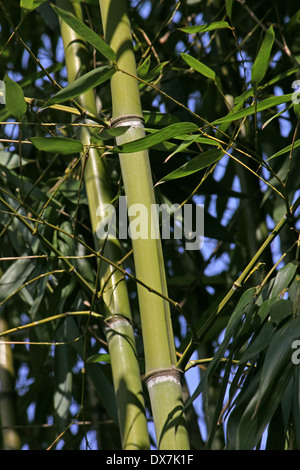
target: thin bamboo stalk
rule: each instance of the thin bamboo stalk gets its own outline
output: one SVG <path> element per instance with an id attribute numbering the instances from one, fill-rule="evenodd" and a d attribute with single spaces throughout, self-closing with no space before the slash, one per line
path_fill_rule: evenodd
<path id="1" fill-rule="evenodd" d="M 101 261 L 100 272 L 101 286 L 103 290 L 103 299 L 110 313 L 105 318 L 105 330 L 109 348 L 115 392 L 118 408 L 122 445 L 123 449 L 148 449 L 150 445 L 145 410 L 140 373 L 136 350 L 129 299 L 126 284 L 122 272 L 111 265 Z M 106 258 L 116 263 L 122 256 L 119 243 L 115 240 L 106 240 L 105 244 L 97 238 L 97 226 L 105 214 L 105 206 L 113 200 L 105 159 L 95 148 L 90 148 L 88 156 L 84 164 L 84 175 L 92 227 L 96 249 L 101 251 Z M 69 83 L 87 71 L 87 48 L 81 38 L 65 23 L 61 21 L 61 31 L 65 52 L 65 58 Z M 97 112 L 93 90 L 88 90 L 80 96 L 78 100 L 85 109 L 94 116 Z M 80 3 L 72 3 L 68 0 L 61 0 L 56 2 L 61 8 L 74 14 L 77 18 L 82 19 Z M 78 137 L 84 145 L 88 145 L 94 129 L 83 126 L 79 128 Z"/>
<path id="2" fill-rule="evenodd" d="M 176 359 L 169 304 L 162 298 L 139 284 L 137 285 L 142 327 L 146 367 L 146 378 L 151 404 L 156 433 L 158 449 L 189 449 L 189 443 L 183 411 L 183 406 L 179 372 L 175 367 Z M 116 140 L 119 145 L 145 136 L 138 82 L 136 78 L 136 66 L 132 43 L 130 24 L 127 12 L 127 2 L 123 0 L 103 0 L 99 2 L 105 39 L 116 53 L 118 70 L 111 79 L 111 88 L 113 113 L 112 126 L 129 126 L 128 130 Z M 155 200 L 148 150 L 119 156 L 128 209 L 139 203 L 146 211 L 145 217 L 142 222 L 148 229 L 145 238 L 137 238 L 132 240 L 136 277 L 146 285 L 167 296 L 167 291 L 161 242 L 159 238 L 153 238 L 151 231 L 151 207 Z M 130 223 L 135 219 L 129 214 Z"/>
<path id="3" fill-rule="evenodd" d="M 3 449 L 6 450 L 20 450 L 21 446 L 21 440 L 17 431 L 14 427 L 16 423 L 15 389 L 14 388 L 14 371 L 12 350 L 10 344 L 5 343 L 6 336 L 0 342 L 0 412 L 2 433 Z M 7 330 L 7 322 L 2 318 L 0 318 L 0 332 Z"/>

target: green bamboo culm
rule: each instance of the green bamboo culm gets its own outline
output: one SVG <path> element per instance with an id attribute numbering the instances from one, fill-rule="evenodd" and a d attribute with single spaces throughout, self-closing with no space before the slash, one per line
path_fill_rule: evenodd
<path id="1" fill-rule="evenodd" d="M 123 450 L 142 450 L 149 449 L 150 445 L 140 373 L 132 324 L 132 319 L 127 287 L 121 273 L 110 265 L 102 262 L 100 268 L 100 280 L 103 291 L 103 299 L 108 312 L 105 319 L 105 331 L 109 349 L 115 393 L 116 397 L 122 446 Z M 97 233 L 98 225 L 106 214 L 106 205 L 111 203 L 113 198 L 105 159 L 96 148 L 90 148 L 87 155 L 83 155 L 83 162 L 84 178 L 88 201 L 91 222 L 96 248 L 108 259 L 114 262 L 118 262 L 122 256 L 119 243 L 116 239 L 99 240 Z M 86 43 L 61 19 L 60 24 L 65 53 L 65 59 L 69 83 L 88 71 L 88 51 Z M 81 106 L 91 114 L 97 115 L 97 110 L 94 91 L 89 89 L 77 98 Z M 82 21 L 82 14 L 80 2 L 72 2 L 68 0 L 57 0 L 57 6 L 70 13 Z M 92 134 L 94 130 L 87 126 L 80 126 L 78 137 L 84 145 L 89 145 Z M 87 120 L 82 124 L 88 124 Z"/>
<path id="2" fill-rule="evenodd" d="M 189 442 L 184 415 L 179 371 L 175 367 L 176 362 L 175 349 L 170 314 L 169 303 L 160 296 L 151 291 L 151 288 L 167 297 L 167 291 L 161 240 L 152 236 L 151 227 L 152 206 L 155 202 L 155 198 L 148 151 L 146 150 L 130 154 L 124 153 L 119 154 L 121 169 L 128 210 L 136 204 L 146 209 L 146 217 L 143 221 L 148 229 L 148 236 L 132 239 L 132 243 L 136 277 L 150 288 L 137 284 L 141 320 L 146 368 L 146 381 L 150 398 L 158 449 L 189 449 Z M 112 112 L 112 119 L 111 123 L 112 127 L 128 126 L 128 130 L 116 140 L 118 145 L 141 138 L 145 135 L 140 97 L 132 41 L 130 22 L 128 17 L 126 0 L 102 0 L 99 2 L 105 39 L 116 54 L 116 63 L 118 70 L 111 78 Z M 130 225 L 134 219 L 129 212 Z"/>
<path id="3" fill-rule="evenodd" d="M 15 427 L 16 423 L 16 406 L 15 385 L 14 387 L 15 379 L 12 350 L 10 344 L 4 342 L 9 340 L 9 338 L 5 336 L 0 339 L 0 390 L 1 394 L 0 401 L 0 414 L 2 433 L 2 446 L 3 450 L 21 450 L 21 440 L 18 431 Z M 0 332 L 5 332 L 8 328 L 6 320 L 2 317 L 0 317 Z"/>

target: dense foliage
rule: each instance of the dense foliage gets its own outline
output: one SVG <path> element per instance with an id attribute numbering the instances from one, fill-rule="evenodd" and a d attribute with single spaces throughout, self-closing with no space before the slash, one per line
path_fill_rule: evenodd
<path id="1" fill-rule="evenodd" d="M 157 201 L 172 204 L 204 204 L 204 244 L 200 250 L 185 250 L 185 240 L 162 240 L 174 331 L 179 364 L 186 369 L 183 387 L 191 448 L 198 449 L 300 448 L 300 381 L 297 351 L 300 337 L 299 302 L 300 279 L 298 270 L 299 242 L 299 150 L 296 82 L 299 77 L 300 45 L 299 27 L 300 11 L 295 1 L 191 0 L 130 1 L 130 15 L 147 135 L 152 135 L 150 155 Z M 70 97 L 48 101 L 68 85 L 58 15 L 47 0 L 0 1 L 1 15 L 0 69 L 6 86 L 6 105 L 0 105 L 0 239 L 0 310 L 2 331 L 11 330 L 8 339 L 13 356 L 15 394 L 10 395 L 15 413 L 14 423 L 22 448 L 39 449 L 116 449 L 121 447 L 107 345 L 100 320 L 101 303 L 94 308 L 93 293 L 98 283 L 96 258 L 80 157 L 81 144 L 76 139 L 82 111 Z M 90 70 L 102 67 L 100 77 L 93 75 L 99 114 L 93 121 L 100 132 L 111 117 L 110 72 L 108 60 L 90 44 Z M 136 286 L 130 240 L 122 240 L 122 246 L 141 369 L 143 375 L 143 351 Z M 115 201 L 123 194 L 119 165 L 111 135 L 107 134 L 105 150 Z M 99 3 L 95 0 L 81 1 L 86 25 L 102 37 Z M 145 387 L 145 399 L 151 425 L 148 395 Z M 79 93 L 88 87 L 87 81 L 83 81 Z M 6 383 L 2 376 L 2 392 Z"/>

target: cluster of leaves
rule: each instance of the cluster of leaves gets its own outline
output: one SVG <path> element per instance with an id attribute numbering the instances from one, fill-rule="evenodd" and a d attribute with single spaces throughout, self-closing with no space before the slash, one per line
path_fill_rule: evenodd
<path id="1" fill-rule="evenodd" d="M 273 449 L 284 449 L 289 438 L 295 448 L 299 448 L 299 340 L 299 297 L 300 279 L 297 273 L 298 263 L 291 262 L 279 270 L 276 276 L 268 283 L 258 289 L 254 286 L 245 291 L 236 306 L 227 324 L 223 341 L 209 365 L 201 381 L 190 400 L 190 403 L 202 392 L 218 369 L 222 360 L 226 357 L 226 365 L 218 399 L 214 413 L 213 422 L 208 441 L 208 447 L 212 445 L 218 419 L 222 411 L 227 381 L 230 382 L 232 367 L 236 365 L 236 369 L 233 374 L 228 392 L 228 402 L 226 406 L 229 417 L 227 424 L 227 448 L 251 450 L 260 443 L 264 431 L 270 422 L 270 427 L 266 448 Z M 294 425 L 290 428 L 290 419 Z"/>
<path id="2" fill-rule="evenodd" d="M 296 135 L 299 117 L 293 112 L 292 83 L 298 78 L 300 45 L 297 33 L 299 11 L 295 2 L 249 2 L 222 0 L 211 2 L 188 0 L 184 2 L 131 2 L 130 9 L 146 131 L 145 138 L 116 147 L 113 140 L 118 131 L 108 128 L 111 111 L 109 79 L 117 71 L 114 53 L 103 40 L 98 1 L 82 1 L 86 22 L 82 23 L 46 1 L 23 0 L 20 7 L 0 5 L 2 10 L 0 60 L 7 101 L 0 111 L 2 146 L 0 154 L 1 252 L 0 310 L 11 330 L 35 321 L 40 325 L 26 330 L 19 342 L 21 331 L 12 333 L 16 376 L 18 424 L 33 425 L 30 431 L 22 433 L 22 444 L 34 448 L 49 446 L 60 431 L 65 431 L 59 445 L 76 449 L 88 442 L 87 424 L 80 426 L 77 419 L 81 414 L 98 432 L 98 448 L 119 448 L 116 411 L 108 355 L 100 355 L 101 363 L 85 362 L 107 346 L 97 318 L 88 314 L 90 307 L 100 315 L 102 305 L 92 305 L 97 273 L 87 202 L 83 184 L 80 152 L 86 150 L 75 135 L 82 111 L 75 98 L 92 87 L 101 105 L 100 116 L 88 116 L 100 130 L 90 143 L 105 149 L 115 195 L 120 194 L 120 174 L 116 154 L 149 148 L 158 202 L 205 204 L 205 243 L 202 252 L 184 251 L 184 241 L 164 240 L 164 249 L 170 297 L 180 304 L 197 332 L 214 314 L 241 271 L 248 275 L 245 293 L 231 297 L 206 333 L 197 351 L 199 361 L 214 355 L 186 406 L 188 411 L 202 392 L 208 435 L 208 448 L 253 448 L 258 445 L 265 429 L 269 426 L 267 448 L 299 447 L 299 369 L 291 360 L 293 341 L 299 338 L 299 279 L 297 257 L 297 213 L 290 214 L 289 208 L 298 195 L 299 185 L 298 141 Z M 91 54 L 91 70 L 68 86 L 61 51 L 59 16 L 87 41 Z M 267 244 L 261 254 L 262 270 L 244 271 L 271 230 L 287 213 L 288 217 L 278 233 L 276 249 Z M 173 311 L 173 324 L 179 355 L 185 353 L 191 332 L 182 327 L 182 319 Z M 133 308 L 139 353 L 142 357 L 135 281 L 130 277 L 128 284 Z M 187 413 L 192 447 L 203 448 L 201 433 Z M 220 418 L 228 394 L 229 400 L 226 434 Z M 287 264 L 276 273 L 276 261 L 282 256 Z M 126 268 L 134 273 L 132 258 L 127 257 Z M 213 414 L 206 404 L 213 400 Z M 124 255 L 131 249 L 125 242 Z M 226 329 L 221 343 L 218 336 Z M 76 418 L 75 425 L 65 429 Z"/>

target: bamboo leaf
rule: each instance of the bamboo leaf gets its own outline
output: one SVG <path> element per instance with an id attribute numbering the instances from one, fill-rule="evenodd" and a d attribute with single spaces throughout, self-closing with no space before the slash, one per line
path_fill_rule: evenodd
<path id="1" fill-rule="evenodd" d="M 179 122 L 179 118 L 173 115 L 166 113 L 157 112 L 153 111 L 143 111 L 143 115 L 145 122 L 146 125 L 161 126 L 161 127 L 170 125 Z"/>
<path id="2" fill-rule="evenodd" d="M 83 145 L 80 141 L 73 139 L 69 138 L 53 137 L 33 137 L 29 139 L 35 147 L 42 151 L 46 151 L 52 153 L 58 153 L 64 155 L 81 152 L 83 149 Z"/>
<path id="3" fill-rule="evenodd" d="M 275 37 L 275 34 L 272 26 L 271 25 L 267 31 L 259 51 L 257 56 L 252 67 L 251 74 L 251 81 L 257 84 L 261 82 L 265 75 L 268 66 L 271 53 Z"/>
<path id="4" fill-rule="evenodd" d="M 196 141 L 197 141 L 197 136 L 193 136 L 193 138 L 191 139 L 185 139 L 170 155 L 166 158 L 165 163 L 172 157 L 176 154 L 182 152 Z"/>
<path id="5" fill-rule="evenodd" d="M 287 265 L 280 269 L 276 276 L 270 295 L 270 299 L 271 298 L 275 297 L 281 294 L 289 285 L 292 281 L 297 271 L 298 264 L 293 262 L 287 264 Z"/>
<path id="6" fill-rule="evenodd" d="M 189 55 L 181 52 L 181 56 L 187 64 L 197 72 L 205 76 L 206 77 L 215 81 L 216 77 L 216 75 L 214 71 L 210 68 L 201 62 Z"/>
<path id="7" fill-rule="evenodd" d="M 232 12 L 232 8 L 233 0 L 226 0 L 226 12 L 227 16 L 231 19 Z"/>
<path id="8" fill-rule="evenodd" d="M 149 55 L 144 62 L 138 67 L 137 72 L 138 77 L 142 79 L 142 80 L 146 82 L 150 82 L 156 78 L 164 67 L 169 63 L 168 61 L 164 62 L 161 62 L 161 63 L 150 70 L 149 70 L 151 59 Z M 146 86 L 146 83 L 140 83 L 139 85 L 140 89 Z"/>
<path id="9" fill-rule="evenodd" d="M 7 169 L 12 169 L 19 168 L 20 166 L 20 158 L 18 154 L 10 152 L 4 151 L 0 151 L 0 166 L 4 167 Z M 23 167 L 24 166 L 31 162 L 30 161 L 24 158 L 22 158 L 21 162 Z"/>
<path id="10" fill-rule="evenodd" d="M 54 10 L 60 17 L 66 23 L 85 41 L 90 44 L 98 50 L 105 57 L 112 62 L 116 62 L 116 57 L 115 53 L 107 43 L 102 39 L 91 29 L 87 26 L 81 21 L 71 14 L 52 4 L 51 6 Z"/>
<path id="11" fill-rule="evenodd" d="M 265 359 L 261 376 L 259 391 L 261 400 L 266 392 L 272 388 L 272 386 L 282 371 L 286 366 L 287 362 L 291 362 L 291 352 L 292 354 L 291 346 L 294 340 L 299 338 L 300 332 L 300 319 L 298 316 L 295 320 L 294 318 L 279 329 L 273 337 Z"/>
<path id="12" fill-rule="evenodd" d="M 250 314 L 253 308 L 254 304 L 254 300 L 255 288 L 251 288 L 243 293 L 234 310 L 227 325 L 224 338 L 212 360 L 209 365 L 203 377 L 193 393 L 186 403 L 185 408 L 189 407 L 193 402 L 202 392 L 204 388 L 207 384 L 212 374 L 214 374 L 228 347 L 229 342 L 236 331 L 241 318 L 245 313 Z"/>
<path id="13" fill-rule="evenodd" d="M 196 124 L 187 122 L 179 123 L 172 124 L 163 129 L 156 132 L 151 135 L 132 141 L 126 143 L 122 145 L 118 146 L 111 150 L 112 152 L 125 153 L 132 153 L 140 151 L 151 147 L 172 138 L 174 138 L 186 133 L 190 133 L 198 130 L 198 126 Z"/>
<path id="14" fill-rule="evenodd" d="M 291 144 L 285 147 L 281 150 L 277 152 L 268 158 L 267 161 L 268 161 L 279 156 L 284 154 L 288 152 L 293 148 L 294 149 L 299 147 L 300 145 L 300 139 L 293 143 L 295 144 Z"/>
<path id="15" fill-rule="evenodd" d="M 33 10 L 39 6 L 47 0 L 21 0 L 20 3 L 21 8 L 25 9 L 26 10 Z"/>
<path id="16" fill-rule="evenodd" d="M 292 408 L 293 421 L 295 424 L 295 431 L 297 446 L 298 450 L 300 447 L 300 370 L 298 367 L 295 372 L 295 383 L 293 389 L 293 394 L 292 401 L 293 399 Z"/>
<path id="17" fill-rule="evenodd" d="M 184 177 L 194 173 L 216 162 L 224 155 L 223 151 L 219 149 L 213 149 L 202 153 L 167 175 L 156 184 L 160 184 L 167 181 Z"/>
<path id="18" fill-rule="evenodd" d="M 5 75 L 4 80 L 5 85 L 6 89 L 6 107 L 9 112 L 18 119 L 20 120 L 22 116 L 26 113 L 27 109 L 27 105 L 24 98 L 24 94 L 22 88 L 7 75 Z"/>
<path id="19" fill-rule="evenodd" d="M 289 105 L 284 108 L 284 109 L 277 113 L 266 121 L 262 126 L 262 130 L 273 120 L 277 118 L 288 110 L 294 105 L 292 104 Z"/>
<path id="20" fill-rule="evenodd" d="M 283 299 L 279 298 L 277 302 L 272 305 L 270 309 L 270 319 L 273 323 L 278 324 L 287 317 L 291 316 L 292 315 L 293 307 L 293 302 L 287 299 Z"/>
<path id="21" fill-rule="evenodd" d="M 128 130 L 130 126 L 122 126 L 120 127 L 107 129 L 102 131 L 98 134 L 92 135 L 91 139 L 90 140 L 91 143 L 96 143 L 100 141 L 110 140 L 120 136 L 124 134 Z"/>
<path id="22" fill-rule="evenodd" d="M 149 70 L 151 59 L 151 55 L 147 56 L 145 60 L 141 63 L 137 69 L 137 76 L 143 79 L 145 78 Z"/>
<path id="23" fill-rule="evenodd" d="M 87 359 L 87 363 L 97 363 L 102 362 L 107 363 L 111 363 L 110 354 L 104 354 L 98 353 L 91 356 Z"/>
<path id="24" fill-rule="evenodd" d="M 26 282 L 33 271 L 35 267 L 29 260 L 23 259 L 18 259 L 8 268 L 2 276 L 0 280 L 0 301 L 2 302 L 14 292 L 18 289 Z"/>
<path id="25" fill-rule="evenodd" d="M 54 404 L 54 409 L 58 430 L 60 432 L 64 429 L 67 423 L 72 396 L 72 368 L 71 355 L 69 349 L 66 345 L 60 345 L 55 350 L 55 367 L 54 372 L 55 388 L 53 400 Z M 64 342 L 66 337 L 65 329 L 68 322 L 64 322 L 59 328 L 57 332 L 57 342 Z"/>
<path id="26" fill-rule="evenodd" d="M 257 103 L 257 106 L 252 105 L 248 107 L 233 113 L 230 113 L 222 118 L 216 120 L 211 124 L 215 125 L 227 122 L 231 122 L 235 120 L 241 119 L 245 117 L 253 114 L 256 112 L 260 112 L 287 102 L 291 100 L 293 94 L 288 94 L 280 96 L 274 96 Z"/>
<path id="27" fill-rule="evenodd" d="M 110 79 L 116 70 L 114 66 L 102 66 L 88 72 L 77 79 L 56 93 L 44 106 L 45 107 L 64 102 L 71 99 L 75 98 L 79 95 L 84 93 L 90 89 L 95 87 L 105 82 Z"/>
<path id="28" fill-rule="evenodd" d="M 182 31 L 190 34 L 199 33 L 204 33 L 209 31 L 213 31 L 219 29 L 230 28 L 230 25 L 225 21 L 218 21 L 220 22 L 215 22 L 208 24 L 193 26 L 181 28 L 179 28 L 181 32 Z"/>
<path id="29" fill-rule="evenodd" d="M 273 398 L 273 387 L 285 369 L 287 368 L 288 364 L 292 364 L 291 357 L 292 352 L 291 348 L 293 341 L 299 338 L 300 334 L 300 319 L 298 316 L 296 319 L 292 319 L 276 332 L 272 339 L 266 355 L 262 370 L 258 393 L 258 404 L 263 402 L 270 392 Z"/>
<path id="30" fill-rule="evenodd" d="M 259 334 L 255 338 L 250 344 L 245 351 L 240 359 L 240 363 L 245 363 L 247 362 L 256 356 L 262 351 L 268 347 L 273 336 L 275 331 L 275 327 L 273 323 L 267 322 L 263 327 Z"/>
<path id="31" fill-rule="evenodd" d="M 269 395 L 265 397 L 263 404 L 258 408 L 259 403 L 258 398 L 259 393 L 257 389 L 254 390 L 254 396 L 247 402 L 245 411 L 240 417 L 239 421 L 236 425 L 236 436 L 234 449 L 239 450 L 252 450 L 258 443 L 262 435 L 275 412 L 290 381 L 294 369 L 293 365 L 290 361 L 280 374 Z M 231 445 L 228 449 L 232 449 Z"/>

